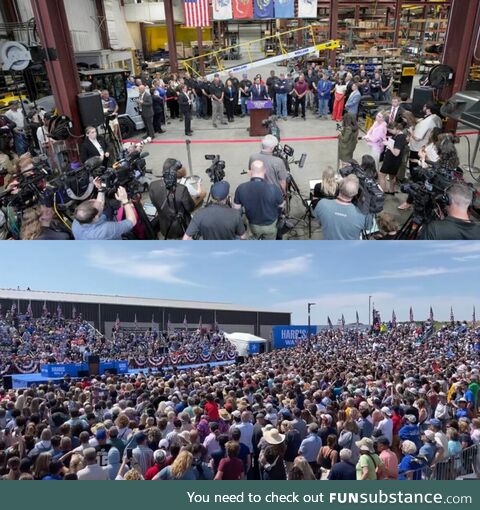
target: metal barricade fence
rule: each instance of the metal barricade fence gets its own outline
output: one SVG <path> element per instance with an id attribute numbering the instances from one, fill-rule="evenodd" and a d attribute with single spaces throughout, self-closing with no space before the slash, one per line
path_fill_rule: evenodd
<path id="1" fill-rule="evenodd" d="M 453 456 L 439 462 L 432 466 L 424 466 L 416 470 L 409 471 L 405 474 L 408 479 L 420 480 L 454 480 L 465 477 L 480 479 L 480 444 L 475 444 L 463 450 L 459 455 Z"/>

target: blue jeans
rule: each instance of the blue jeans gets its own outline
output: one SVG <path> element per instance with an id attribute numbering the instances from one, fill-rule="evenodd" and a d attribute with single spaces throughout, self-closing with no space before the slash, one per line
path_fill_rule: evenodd
<path id="1" fill-rule="evenodd" d="M 329 112 L 329 96 L 318 96 L 318 114 L 321 116 L 328 116 Z"/>
<path id="2" fill-rule="evenodd" d="M 247 104 L 247 103 L 249 99 L 248 97 L 241 96 L 241 111 L 243 115 L 248 115 Z"/>
<path id="3" fill-rule="evenodd" d="M 197 96 L 196 99 L 196 114 L 197 118 L 202 118 L 206 116 L 206 98 L 202 96 L 201 98 Z"/>
<path id="4" fill-rule="evenodd" d="M 287 96 L 286 92 L 281 94 L 277 93 L 276 98 L 277 103 L 277 107 L 276 112 L 278 117 L 283 117 L 283 118 L 287 117 Z"/>
<path id="5" fill-rule="evenodd" d="M 27 153 L 29 148 L 28 143 L 26 136 L 22 133 L 14 132 L 14 137 L 15 151 L 18 156 L 24 155 L 23 154 Z"/>

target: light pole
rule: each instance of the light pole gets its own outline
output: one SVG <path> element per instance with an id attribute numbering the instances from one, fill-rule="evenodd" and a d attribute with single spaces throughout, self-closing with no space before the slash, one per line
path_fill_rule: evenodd
<path id="1" fill-rule="evenodd" d="M 316 305 L 316 303 L 308 303 L 308 339 L 310 342 L 311 334 L 311 307 Z"/>
<path id="2" fill-rule="evenodd" d="M 370 327 L 371 324 L 371 300 L 372 296 L 370 294 L 369 296 L 369 321 L 368 323 Z"/>

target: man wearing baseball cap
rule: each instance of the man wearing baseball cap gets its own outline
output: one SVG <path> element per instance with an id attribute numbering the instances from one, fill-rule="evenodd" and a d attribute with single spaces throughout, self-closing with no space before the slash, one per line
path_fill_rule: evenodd
<path id="1" fill-rule="evenodd" d="M 200 238 L 204 240 L 227 240 L 246 239 L 246 230 L 239 210 L 232 209 L 227 203 L 230 191 L 230 185 L 225 180 L 214 184 L 211 189 L 212 203 L 208 206 L 195 214 L 189 226 L 183 239 L 185 241 Z"/>

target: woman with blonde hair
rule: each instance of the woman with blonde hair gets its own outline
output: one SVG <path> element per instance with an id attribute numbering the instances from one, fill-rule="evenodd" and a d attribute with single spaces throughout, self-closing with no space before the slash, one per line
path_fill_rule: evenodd
<path id="1" fill-rule="evenodd" d="M 178 455 L 171 466 L 168 466 L 162 469 L 152 480 L 195 480 L 196 478 L 195 474 L 192 469 L 193 457 L 192 453 L 186 450 L 182 450 Z"/>
<path id="2" fill-rule="evenodd" d="M 374 158 L 375 162 L 376 170 L 379 171 L 380 157 L 384 150 L 384 143 L 387 138 L 387 123 L 383 112 L 378 112 L 375 118 L 375 121 L 372 126 L 367 133 L 363 138 L 367 143 L 370 147 L 370 155 Z"/>
<path id="3" fill-rule="evenodd" d="M 41 480 L 49 474 L 49 466 L 52 459 L 52 455 L 48 452 L 44 452 L 39 454 L 35 462 L 34 475 L 35 480 Z"/>
<path id="4" fill-rule="evenodd" d="M 315 208 L 319 201 L 323 199 L 331 200 L 335 200 L 337 198 L 339 189 L 338 182 L 338 175 L 336 171 L 331 166 L 327 166 L 322 174 L 322 179 L 320 183 L 316 184 L 313 193 L 314 197 L 312 201 L 312 207 Z"/>
<path id="5" fill-rule="evenodd" d="M 42 205 L 37 205 L 26 210 L 23 216 L 20 238 L 23 240 L 71 240 L 72 238 L 66 231 L 61 229 L 58 224 L 54 221 L 54 216 L 53 209 Z"/>
<path id="6" fill-rule="evenodd" d="M 312 469 L 305 457 L 301 456 L 297 456 L 294 461 L 293 464 L 293 468 L 296 468 L 302 471 L 303 475 L 303 480 L 315 480 L 316 478 Z"/>

